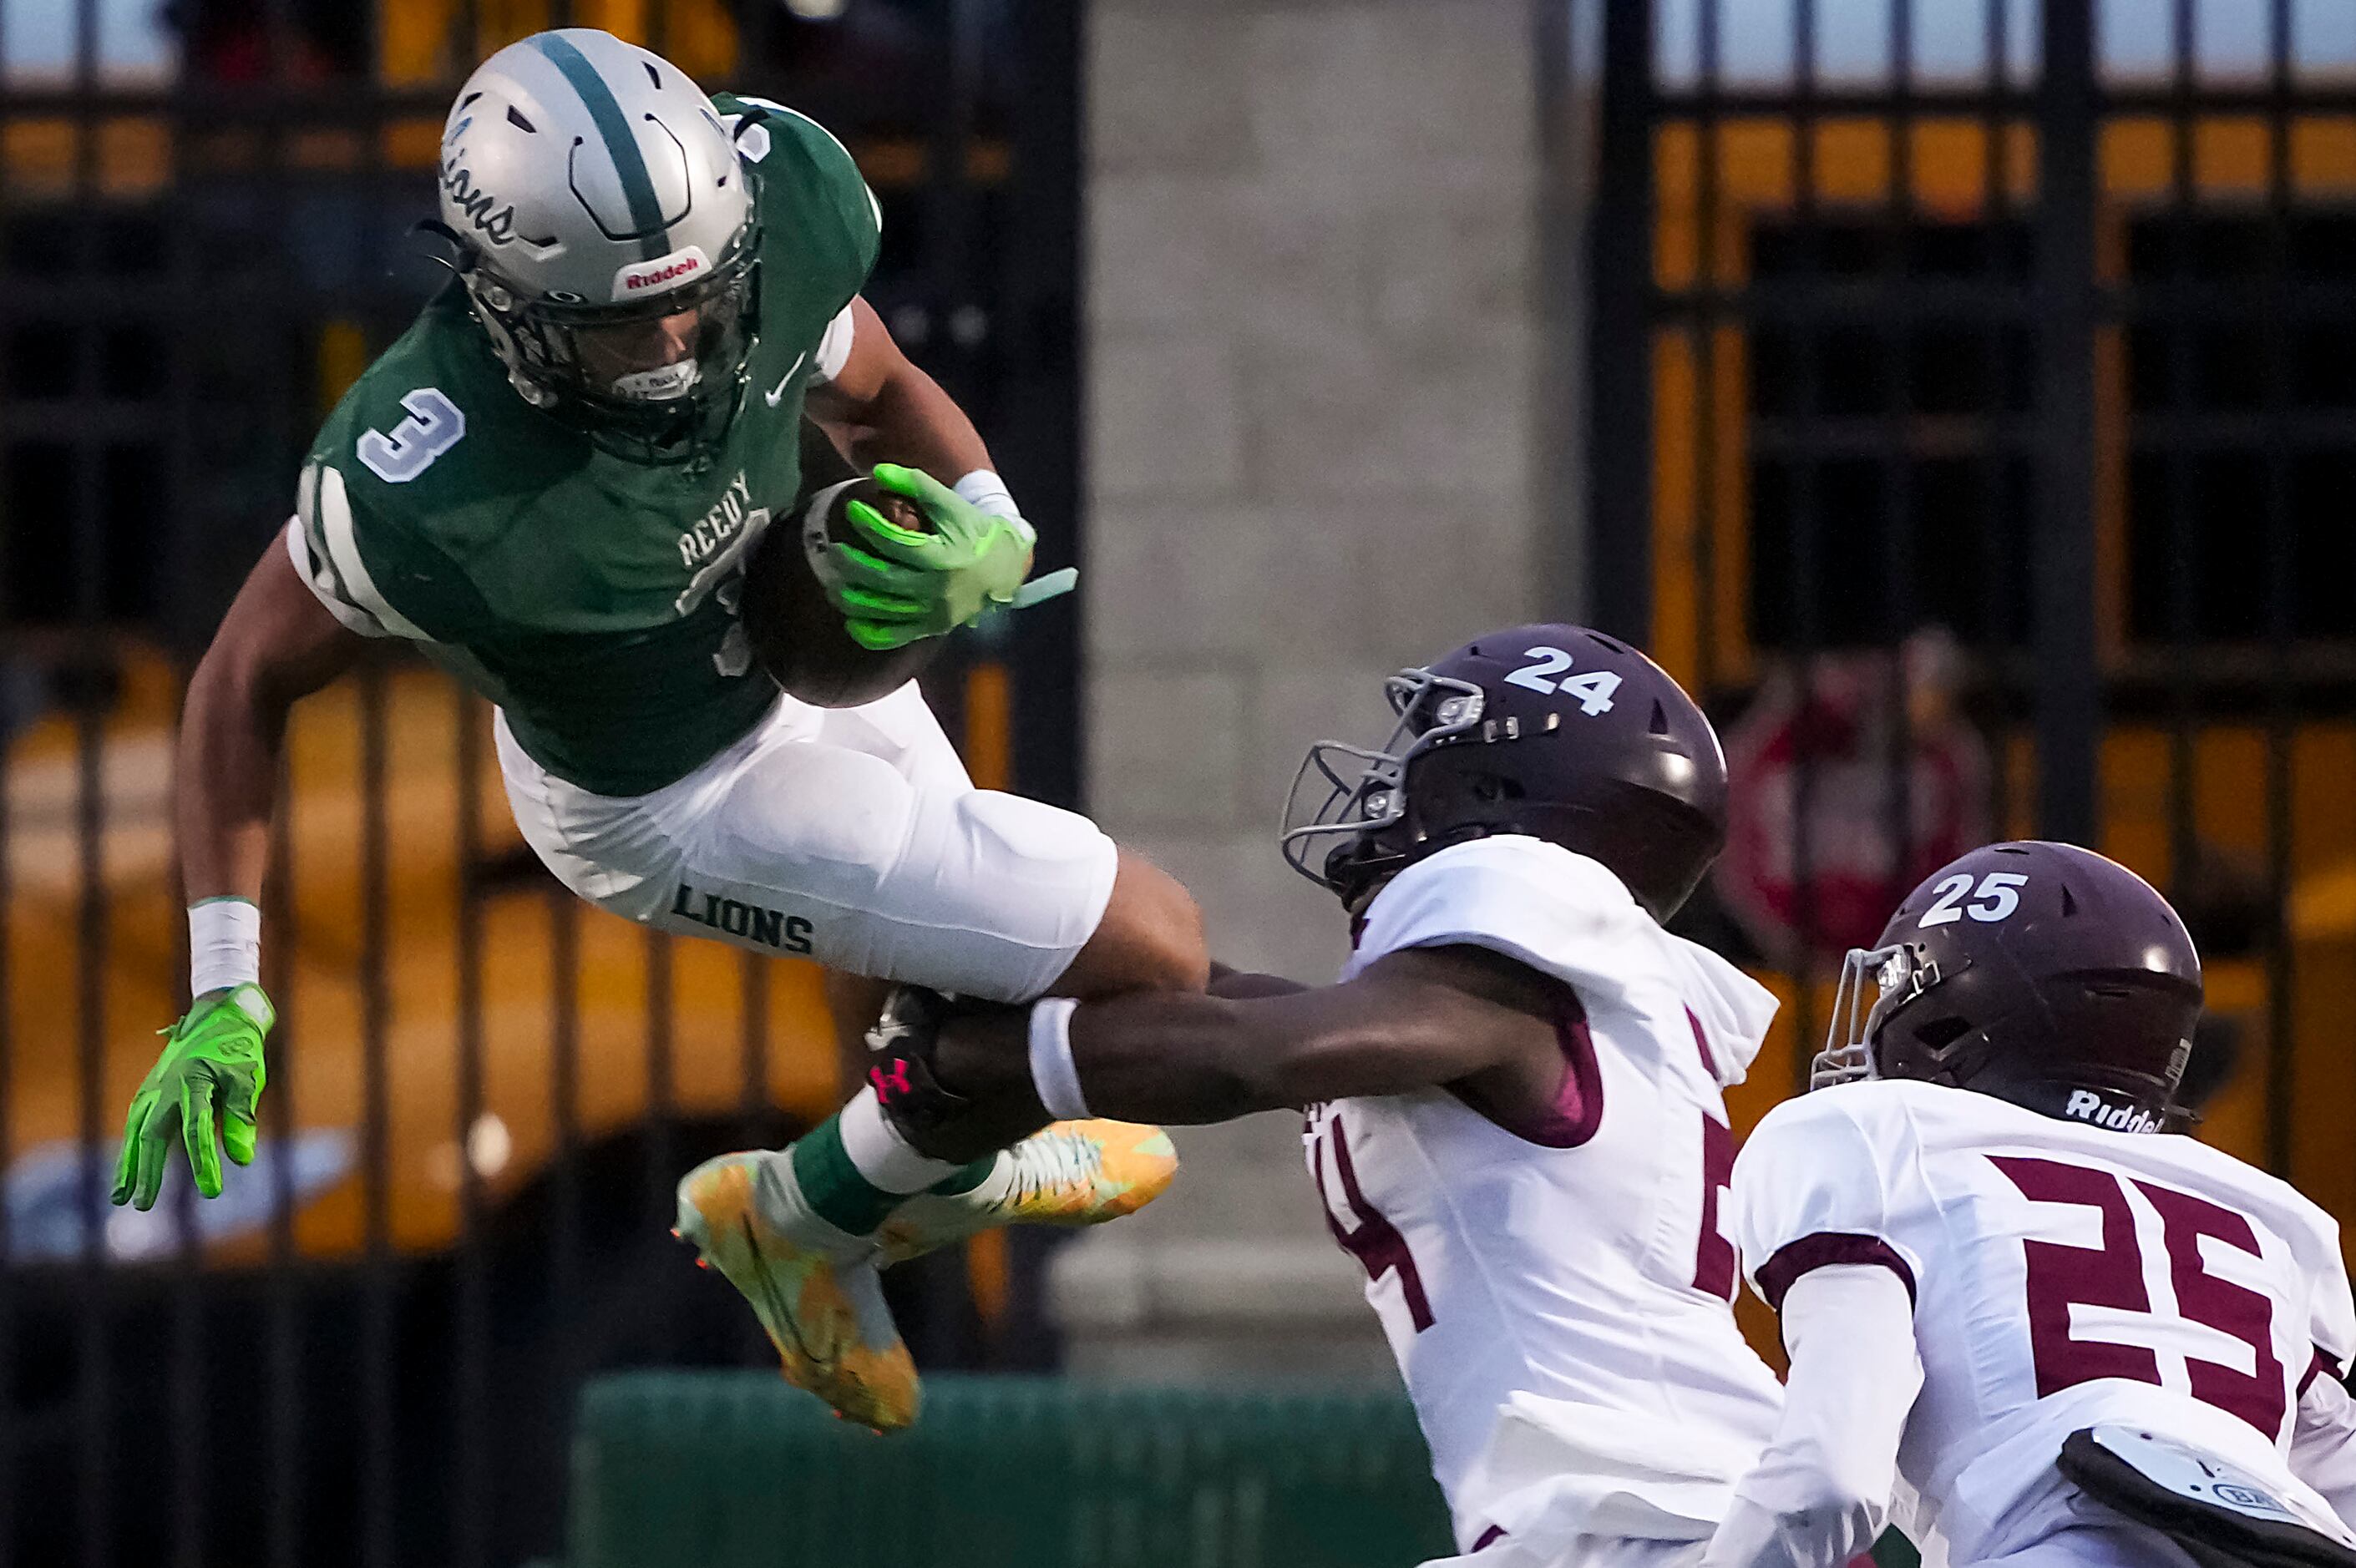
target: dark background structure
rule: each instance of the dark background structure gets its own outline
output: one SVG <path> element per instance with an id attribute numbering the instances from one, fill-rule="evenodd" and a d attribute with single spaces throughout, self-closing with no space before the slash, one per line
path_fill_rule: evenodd
<path id="1" fill-rule="evenodd" d="M 560 1553 L 577 1390 L 603 1370 L 763 1363 L 748 1317 L 665 1236 L 675 1175 L 715 1148 L 785 1137 L 833 1104 L 837 1067 L 812 974 L 627 928 L 552 886 L 509 827 L 480 704 L 394 649 L 297 715 L 269 901 L 268 987 L 280 1005 L 262 1162 L 206 1206 L 181 1186 L 145 1220 L 104 1204 L 121 1115 L 187 971 L 165 805 L 179 688 L 233 589 L 285 518 L 298 461 L 322 415 L 437 283 L 406 230 L 427 211 L 446 101 L 480 57 L 540 26 L 604 25 L 667 52 L 703 80 L 791 102 L 844 138 L 884 206 L 884 254 L 869 293 L 902 341 L 972 410 L 1057 567 L 1121 519 L 1081 519 L 1090 425 L 1084 108 L 1098 91 L 1180 109 L 1256 101 L 1173 48 L 1166 82 L 1087 80 L 1089 28 L 1116 8 L 1133 54 L 1162 8 L 1000 0 L 27 0 L 0 9 L 0 1563 L 501 1568 Z M 2356 1219 L 2356 1174 L 2340 1131 L 2356 1090 L 2356 31 L 2331 0 L 1526 0 L 1538 247 L 1539 610 L 1634 636 L 1701 696 L 1726 736 L 1739 796 L 1734 846 L 1687 927 L 1745 960 L 1787 1004 L 1735 1112 L 1741 1126 L 1793 1088 L 1823 1032 L 1837 955 L 1922 873 L 1975 837 L 2033 833 L 2089 842 L 2147 874 L 2182 906 L 2208 957 L 2211 1010 L 2192 1067 L 2211 1138 Z M 1087 647 L 1068 601 L 966 642 L 930 691 L 980 782 L 1082 802 Z M 1043 1246 L 993 1236 L 896 1283 L 904 1324 L 929 1369 L 1053 1369 Z M 1237 603 L 1290 608 L 1251 574 L 1331 560 L 1334 599 L 1448 603 L 1446 574 L 1515 571 L 1495 531 L 1435 515 L 1428 552 L 1290 534 L 1235 570 Z M 1249 204 L 1286 195 L 1252 126 L 1194 191 L 1306 270 L 1333 260 Z M 1374 80 L 1402 80 L 1352 4 L 1200 5 L 1202 29 L 1274 20 L 1277 45 L 1326 35 Z M 1120 177 L 1186 197 L 1185 149 L 1130 120 Z M 1451 318 L 1408 277 L 1388 325 L 1403 340 Z M 1433 132 L 1417 192 L 1454 177 L 1466 145 Z M 1176 387 L 1246 361 L 1226 341 L 1169 371 Z M 1132 615 L 1104 573 L 1083 580 L 1090 616 Z M 1132 345 L 1184 334 L 1128 300 Z M 1331 528 L 1358 502 L 1339 448 Z M 1343 424 L 1361 386 L 1301 415 Z M 1417 148 L 1412 101 L 1379 128 Z M 1233 688 L 1290 700 L 1261 667 Z"/>

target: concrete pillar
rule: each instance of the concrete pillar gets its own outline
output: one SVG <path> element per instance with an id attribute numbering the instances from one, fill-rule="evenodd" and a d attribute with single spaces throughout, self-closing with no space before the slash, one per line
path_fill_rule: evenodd
<path id="1" fill-rule="evenodd" d="M 1091 0 L 1087 62 L 1087 625 L 1090 800 L 1104 826 L 1183 878 L 1203 901 L 1219 957 L 1315 981 L 1329 978 L 1346 950 L 1345 921 L 1332 899 L 1281 864 L 1273 834 L 1287 784 L 1312 738 L 1380 739 L 1385 675 L 1537 611 L 1541 561 L 1553 560 L 1538 503 L 1541 357 L 1537 0 Z M 1057 1285 L 1082 1367 L 1177 1372 L 1301 1358 L 1380 1365 L 1380 1343 L 1354 1265 L 1330 1243 L 1300 1160 L 1297 1116 L 1273 1115 L 1179 1138 L 1189 1163 L 1169 1200 L 1069 1251 Z"/>

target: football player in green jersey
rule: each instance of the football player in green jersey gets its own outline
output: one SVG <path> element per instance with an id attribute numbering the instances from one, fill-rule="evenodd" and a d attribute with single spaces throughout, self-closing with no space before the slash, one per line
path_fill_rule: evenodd
<path id="1" fill-rule="evenodd" d="M 521 832 L 558 877 L 588 901 L 655 927 L 815 958 L 841 972 L 1005 1000 L 1203 985 L 1208 969 L 1196 908 L 1182 887 L 1073 814 L 973 785 L 913 684 L 865 707 L 827 711 L 787 699 L 755 665 L 738 616 L 740 579 L 765 528 L 800 527 L 799 430 L 807 411 L 923 511 L 929 532 L 901 531 L 866 511 L 866 550 L 820 540 L 812 563 L 860 645 L 888 650 L 1025 597 L 1033 539 L 967 416 L 900 352 L 860 293 L 877 255 L 881 213 L 845 148 L 807 116 L 757 100 L 708 97 L 669 62 L 606 34 L 565 28 L 497 52 L 464 85 L 442 139 L 440 222 L 458 274 L 331 413 L 300 475 L 295 517 L 242 588 L 188 688 L 177 773 L 177 825 L 190 913 L 194 1003 L 133 1104 L 113 1200 L 150 1206 L 178 1141 L 206 1197 L 221 1190 L 217 1138 L 236 1164 L 252 1159 L 272 1008 L 259 984 L 259 891 L 286 709 L 348 667 L 369 637 L 409 639 L 496 704 L 498 750 Z M 878 1427 L 913 1418 L 916 1380 L 873 1280 L 874 1262 L 1013 1218 L 1081 1223 L 1130 1211 L 1166 1183 L 1175 1160 L 1158 1131 L 1082 1123 L 961 1169 L 918 1157 L 882 1121 L 871 1088 L 789 1151 L 749 1154 L 683 1196 L 682 1225 L 701 1242 L 725 1229 L 733 1250 L 705 1249 L 759 1305 L 795 1381 Z M 889 1238 L 882 1223 L 916 1192 L 935 1193 Z"/>

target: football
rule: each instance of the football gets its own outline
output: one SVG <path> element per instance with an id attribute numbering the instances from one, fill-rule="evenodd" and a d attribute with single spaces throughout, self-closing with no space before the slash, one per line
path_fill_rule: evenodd
<path id="1" fill-rule="evenodd" d="M 755 661 L 787 695 L 822 709 L 856 707 L 880 699 L 918 675 L 946 639 L 927 638 L 898 650 L 872 652 L 853 641 L 809 562 L 803 508 L 828 487 L 853 475 L 814 427 L 806 432 L 804 448 L 805 497 L 792 515 L 774 519 L 754 549 L 743 586 L 742 619 Z M 862 499 L 894 523 L 913 530 L 927 528 L 920 511 L 903 498 L 887 494 L 868 478 L 834 490 L 819 525 L 831 543 L 858 539 L 844 513 L 850 500 Z"/>

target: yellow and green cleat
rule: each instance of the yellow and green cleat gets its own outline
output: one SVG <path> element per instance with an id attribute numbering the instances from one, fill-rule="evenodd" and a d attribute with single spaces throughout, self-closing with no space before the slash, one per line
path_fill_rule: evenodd
<path id="1" fill-rule="evenodd" d="M 1178 1168 L 1177 1153 L 1161 1127 L 1102 1119 L 1055 1123 L 1004 1151 L 990 1176 L 968 1192 L 916 1194 L 893 1212 L 875 1234 L 883 1264 L 895 1264 L 991 1229 L 1019 1223 L 1076 1227 L 1098 1224 L 1133 1213 L 1167 1189 Z"/>
<path id="2" fill-rule="evenodd" d="M 750 1302 L 780 1359 L 786 1381 L 814 1394 L 841 1416 L 884 1433 L 906 1427 L 916 1420 L 919 1403 L 919 1378 L 882 1295 L 872 1243 L 845 1235 L 809 1215 L 798 1198 L 789 1151 L 755 1151 L 722 1156 L 695 1168 L 679 1185 L 678 1235 L 697 1246 L 702 1262 L 717 1269 Z"/>

